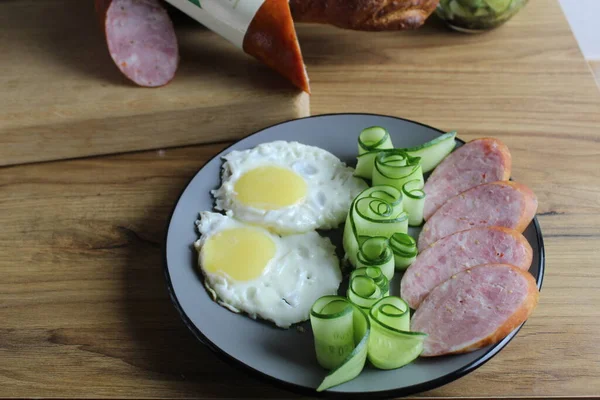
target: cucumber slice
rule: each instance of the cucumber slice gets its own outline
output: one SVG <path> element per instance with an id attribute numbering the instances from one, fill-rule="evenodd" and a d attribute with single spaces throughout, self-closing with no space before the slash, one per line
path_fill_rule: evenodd
<path id="1" fill-rule="evenodd" d="M 457 16 L 460 18 L 468 18 L 472 16 L 471 12 L 468 8 L 464 7 L 456 0 L 450 0 L 449 5 L 449 10 L 453 17 Z"/>
<path id="2" fill-rule="evenodd" d="M 488 7 L 493 10 L 494 13 L 498 15 L 503 13 L 509 9 L 511 5 L 512 1 L 513 0 L 484 0 Z"/>
<path id="3" fill-rule="evenodd" d="M 390 247 L 394 255 L 395 266 L 396 270 L 403 271 L 415 261 L 418 251 L 415 239 L 405 233 L 396 233 L 389 239 Z"/>
<path id="4" fill-rule="evenodd" d="M 359 155 L 357 158 L 357 163 L 354 174 L 355 177 L 359 177 L 365 179 L 371 180 L 373 172 L 375 158 L 380 151 L 376 150 L 377 151 L 373 151 Z"/>
<path id="5" fill-rule="evenodd" d="M 410 332 L 410 310 L 408 304 L 399 297 L 389 296 L 383 298 L 373 305 L 369 313 L 369 318 L 371 325 L 371 332 L 368 344 L 368 360 L 376 367 L 382 369 L 395 369 L 408 364 L 417 358 L 423 350 L 423 343 L 427 335 L 419 332 Z"/>
<path id="6" fill-rule="evenodd" d="M 416 179 L 423 182 L 423 175 L 419 157 L 413 157 L 403 150 L 397 149 L 381 152 L 375 157 L 372 181 L 373 185 L 389 185 L 401 190 L 404 183 L 410 180 Z"/>
<path id="7" fill-rule="evenodd" d="M 455 147 L 456 143 L 455 141 L 456 133 L 455 131 L 446 133 L 426 143 L 416 147 L 401 149 L 413 157 L 421 157 L 421 162 L 422 172 L 425 173 L 432 171 Z"/>
<path id="8" fill-rule="evenodd" d="M 361 155 L 365 153 L 375 151 L 375 150 L 392 149 L 393 145 L 389 133 L 384 127 L 374 126 L 363 129 L 358 138 L 358 154 Z"/>
<path id="9" fill-rule="evenodd" d="M 357 165 L 355 169 L 354 176 L 363 178 L 364 179 L 371 179 L 375 156 L 382 150 L 392 149 L 393 145 L 388 131 L 384 128 L 377 126 L 364 129 L 359 136 L 358 141 L 358 150 Z"/>
<path id="10" fill-rule="evenodd" d="M 351 273 L 347 295 L 348 299 L 356 305 L 367 311 L 380 299 L 385 296 L 389 295 L 389 280 L 384 276 L 379 267 L 367 267 L 357 269 Z"/>
<path id="11" fill-rule="evenodd" d="M 368 316 L 358 307 L 343 297 L 337 296 L 325 296 L 318 299 L 311 309 L 310 318 L 315 340 L 315 349 L 317 353 L 317 359 L 322 366 L 329 369 L 335 365 L 316 390 L 320 392 L 353 379 L 360 374 L 366 361 L 370 331 L 370 322 Z"/>
<path id="12" fill-rule="evenodd" d="M 403 206 L 409 217 L 408 224 L 413 227 L 420 226 L 424 220 L 424 215 L 425 192 L 422 190 L 423 186 L 419 180 L 413 180 L 406 182 L 402 187 L 403 199 Z"/>
<path id="13" fill-rule="evenodd" d="M 371 237 L 363 241 L 357 255 L 357 268 L 370 267 L 378 267 L 385 277 L 389 280 L 393 278 L 395 267 L 394 256 L 388 242 L 388 238 L 384 237 Z"/>
<path id="14" fill-rule="evenodd" d="M 408 215 L 402 210 L 402 192 L 394 187 L 382 185 L 370 187 L 359 194 L 352 203 L 344 226 L 343 246 L 349 261 L 355 268 L 358 264 L 357 255 L 363 242 L 369 238 L 377 237 L 390 238 L 395 232 L 408 232 Z"/>

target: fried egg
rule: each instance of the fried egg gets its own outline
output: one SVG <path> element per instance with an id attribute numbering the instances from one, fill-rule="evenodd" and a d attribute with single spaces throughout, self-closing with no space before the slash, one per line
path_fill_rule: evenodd
<path id="1" fill-rule="evenodd" d="M 283 234 L 307 232 L 311 230 L 335 228 L 344 221 L 352 200 L 368 186 L 363 180 L 353 176 L 354 170 L 346 165 L 334 155 L 320 148 L 294 142 L 276 141 L 259 145 L 251 149 L 242 151 L 232 151 L 223 157 L 225 161 L 222 168 L 222 184 L 220 188 L 212 192 L 216 200 L 216 210 L 229 210 L 236 219 L 266 227 L 277 233 Z"/>
<path id="2" fill-rule="evenodd" d="M 204 277 L 205 285 L 208 291 L 219 304 L 235 312 L 244 312 L 254 319 L 258 317 L 274 322 L 279 327 L 286 328 L 295 323 L 307 320 L 312 304 L 320 297 L 324 295 L 336 294 L 342 278 L 338 259 L 335 254 L 335 248 L 328 238 L 322 237 L 314 231 L 281 237 L 262 227 L 248 224 L 235 220 L 231 216 L 210 212 L 202 212 L 196 224 L 201 237 L 195 243 L 195 247 L 198 252 L 198 263 Z"/>

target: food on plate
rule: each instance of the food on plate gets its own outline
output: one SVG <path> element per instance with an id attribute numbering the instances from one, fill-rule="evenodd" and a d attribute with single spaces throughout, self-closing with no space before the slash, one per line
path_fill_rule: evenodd
<path id="1" fill-rule="evenodd" d="M 310 92 L 309 82 L 287 0 L 252 0 L 234 1 L 212 0 L 168 0 L 166 1 L 229 41 L 242 50 L 275 70 L 305 92 Z"/>
<path id="2" fill-rule="evenodd" d="M 291 0 L 290 4 L 295 22 L 305 22 L 329 24 L 348 29 L 372 31 L 414 29 L 422 25 L 438 5 L 438 0 Z"/>
<path id="3" fill-rule="evenodd" d="M 460 147 L 446 157 L 435 169 L 428 179 L 423 190 L 427 196 L 424 207 L 424 220 L 429 219 L 434 212 L 450 198 L 480 184 L 498 181 L 504 181 L 509 179 L 511 172 L 511 155 L 507 147 L 499 139 L 489 138 L 483 138 L 471 141 Z"/>
<path id="4" fill-rule="evenodd" d="M 278 327 L 286 328 L 295 323 L 307 320 L 313 303 L 320 297 L 337 293 L 342 277 L 334 247 L 330 240 L 313 231 L 301 234 L 281 237 L 261 227 L 240 222 L 229 216 L 210 212 L 202 212 L 196 226 L 201 236 L 194 244 L 198 252 L 198 265 L 203 274 L 207 290 L 220 305 L 234 312 L 244 312 L 254 319 L 258 317 L 274 322 Z"/>
<path id="5" fill-rule="evenodd" d="M 357 305 L 342 296 L 324 296 L 316 301 L 311 310 L 310 317 L 318 363 L 330 371 L 316 390 L 320 392 L 353 379 L 362 371 L 367 357 L 373 366 L 380 369 L 392 369 L 402 367 L 417 358 L 421 352 L 426 335 L 422 333 L 410 331 L 409 307 L 402 299 L 394 296 L 386 296 L 374 303 L 369 309 L 364 311 Z"/>
<path id="6" fill-rule="evenodd" d="M 440 239 L 420 253 L 416 259 L 404 274 L 401 281 L 400 292 L 403 299 L 409 304 L 412 309 L 417 309 L 426 296 L 437 286 L 453 276 L 465 270 L 481 264 L 503 263 L 512 265 L 523 270 L 527 271 L 531 265 L 532 259 L 532 249 L 530 245 L 522 234 L 514 230 L 502 227 L 480 227 L 458 232 Z"/>
<path id="7" fill-rule="evenodd" d="M 445 133 L 434 139 L 421 145 L 409 148 L 395 149 L 386 128 L 375 126 L 364 129 L 359 136 L 358 143 L 358 154 L 355 175 L 370 180 L 373 178 L 376 157 L 383 153 L 390 151 L 394 153 L 405 155 L 395 166 L 403 166 L 404 162 L 402 160 L 419 160 L 422 173 L 426 173 L 432 170 L 454 149 L 456 142 L 455 143 L 456 132 Z"/>
<path id="8" fill-rule="evenodd" d="M 374 162 L 374 166 L 372 174 L 372 184 L 376 186 L 383 185 L 393 186 L 399 190 L 402 190 L 405 183 L 413 180 L 417 181 L 415 187 L 419 189 L 424 187 L 424 180 L 420 157 L 413 157 L 401 149 L 394 149 L 383 152 L 379 152 L 375 158 Z"/>
<path id="9" fill-rule="evenodd" d="M 535 215 L 537 208 L 537 198 L 530 188 L 522 184 L 510 181 L 499 181 L 476 186 L 451 198 L 434 213 L 424 225 L 418 239 L 418 250 L 422 251 L 436 241 L 455 232 L 476 227 L 499 226 L 510 228 L 523 232 Z"/>
<path id="10" fill-rule="evenodd" d="M 408 230 L 408 216 L 402 207 L 402 194 L 399 190 L 391 186 L 373 186 L 360 193 L 351 204 L 344 227 L 343 244 L 346 256 L 351 265 L 355 267 L 359 266 L 358 261 L 360 252 L 367 260 L 375 258 L 368 254 L 364 254 L 366 249 L 363 242 L 371 238 L 381 238 L 381 243 L 387 246 L 389 238 L 398 233 L 406 234 Z M 389 279 L 393 276 L 393 272 L 384 267 L 383 271 Z"/>
<path id="11" fill-rule="evenodd" d="M 156 87 L 165 85 L 172 80 L 178 67 L 179 59 L 178 43 L 171 20 L 169 16 L 158 0 L 95 0 L 95 7 L 105 34 L 109 52 L 115 64 L 126 77 L 138 85 L 146 87 Z"/>
<path id="12" fill-rule="evenodd" d="M 408 154 L 413 157 L 419 157 L 421 160 L 421 164 L 423 173 L 429 172 L 438 166 L 454 149 L 456 145 L 456 132 L 452 131 L 443 134 L 432 140 L 420 145 L 403 149 Z"/>
<path id="13" fill-rule="evenodd" d="M 229 211 L 233 217 L 241 221 L 260 225 L 282 234 L 305 232 L 316 229 L 331 229 L 343 222 L 354 198 L 367 187 L 365 182 L 353 176 L 354 170 L 346 165 L 332 154 L 320 148 L 294 142 L 276 141 L 259 145 L 251 149 L 242 151 L 232 151 L 223 157 L 225 161 L 222 168 L 222 186 L 212 193 L 216 199 L 216 209 Z"/>
<path id="14" fill-rule="evenodd" d="M 537 305 L 539 294 L 533 275 L 514 266 L 503 264 L 488 264 L 466 270 L 455 275 L 435 288 L 426 298 L 413 315 L 411 324 L 414 329 L 427 334 L 421 356 L 427 357 L 469 352 L 499 342 L 528 318 Z"/>
<path id="15" fill-rule="evenodd" d="M 379 267 L 370 266 L 368 267 L 361 267 L 356 269 L 351 273 L 347 292 L 347 296 L 350 301 L 367 312 L 379 299 L 389 295 L 389 280 Z"/>

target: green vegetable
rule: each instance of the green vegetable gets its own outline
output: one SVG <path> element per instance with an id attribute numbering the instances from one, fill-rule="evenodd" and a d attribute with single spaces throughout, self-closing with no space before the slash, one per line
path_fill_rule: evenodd
<path id="1" fill-rule="evenodd" d="M 498 27 L 508 20 L 520 10 L 527 2 L 527 0 L 441 0 L 436 11 L 438 16 L 447 21 L 450 26 L 462 31 L 478 31 Z"/>
<path id="2" fill-rule="evenodd" d="M 407 182 L 402 186 L 403 200 L 403 207 L 409 216 L 408 222 L 409 226 L 420 226 L 424 221 L 423 215 L 425 199 L 426 195 L 422 189 L 423 187 L 419 180 L 412 180 Z"/>
<path id="3" fill-rule="evenodd" d="M 360 246 L 357 256 L 357 268 L 368 267 L 378 267 L 385 277 L 389 280 L 393 279 L 394 271 L 394 255 L 388 243 L 388 238 L 384 237 L 373 237 L 365 239 Z"/>
<path id="4" fill-rule="evenodd" d="M 389 296 L 383 298 L 373 305 L 369 313 L 369 319 L 371 323 L 371 332 L 368 344 L 368 360 L 376 367 L 382 369 L 393 369 L 401 367 L 411 362 L 419 356 L 423 349 L 423 343 L 427 335 L 419 332 L 409 332 L 410 312 L 408 304 L 399 297 Z"/>
<path id="5" fill-rule="evenodd" d="M 389 240 L 390 247 L 394 255 L 395 265 L 396 270 L 404 270 L 414 262 L 418 253 L 416 242 L 410 235 L 403 233 L 395 233 Z"/>
<path id="6" fill-rule="evenodd" d="M 406 153 L 413 157 L 419 157 L 421 162 L 422 172 L 426 173 L 431 171 L 455 148 L 456 142 L 455 143 L 456 131 L 443 134 L 436 138 L 426 143 L 415 147 L 402 149 Z"/>
<path id="7" fill-rule="evenodd" d="M 408 233 L 408 215 L 403 211 L 401 191 L 394 187 L 383 185 L 381 186 L 374 186 L 366 189 L 357 196 L 352 203 L 344 226 L 343 247 L 350 262 L 355 268 L 358 264 L 358 253 L 363 242 L 370 238 L 380 237 L 389 238 L 395 233 L 399 232 Z"/>
<path id="8" fill-rule="evenodd" d="M 372 170 L 375 157 L 381 150 L 392 149 L 393 145 L 388 131 L 384 128 L 375 126 L 364 129 L 359 136 L 358 141 L 358 153 L 357 164 L 354 175 L 366 179 L 371 179 L 372 175 Z"/>
<path id="9" fill-rule="evenodd" d="M 353 271 L 350 277 L 349 287 L 347 293 L 348 299 L 356 305 L 367 311 L 381 298 L 389 295 L 389 281 L 378 267 L 363 267 Z"/>
<path id="10" fill-rule="evenodd" d="M 310 318 L 315 340 L 315 348 L 319 364 L 323 367 L 331 370 L 317 389 L 319 392 L 348 381 L 359 375 L 363 368 L 366 360 L 370 331 L 370 322 L 366 314 L 358 307 L 343 297 L 337 296 L 324 296 L 317 300 L 311 309 Z"/>
<path id="11" fill-rule="evenodd" d="M 420 158 L 411 156 L 403 150 L 394 149 L 389 151 L 381 152 L 375 157 L 374 167 L 372 177 L 372 185 L 389 185 L 401 190 L 403 184 L 410 180 L 417 179 L 423 183 L 423 176 Z"/>

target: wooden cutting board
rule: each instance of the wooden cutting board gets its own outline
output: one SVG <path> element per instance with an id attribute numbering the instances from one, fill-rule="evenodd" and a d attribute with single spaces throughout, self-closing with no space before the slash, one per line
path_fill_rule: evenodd
<path id="1" fill-rule="evenodd" d="M 176 23 L 182 61 L 175 79 L 167 86 L 156 89 L 141 88 L 134 85 L 121 75 L 109 56 L 102 31 L 97 22 L 92 1 L 70 0 L 20 0 L 0 2 L 0 165 L 50 160 L 229 140 L 240 137 L 275 123 L 309 114 L 309 98 L 276 74 L 211 32 L 188 20 L 177 18 Z"/>

